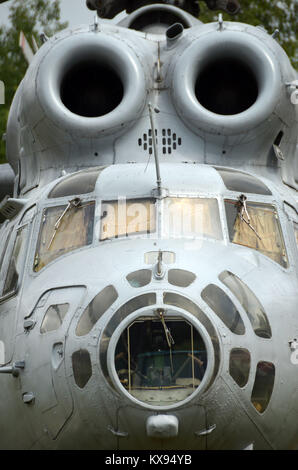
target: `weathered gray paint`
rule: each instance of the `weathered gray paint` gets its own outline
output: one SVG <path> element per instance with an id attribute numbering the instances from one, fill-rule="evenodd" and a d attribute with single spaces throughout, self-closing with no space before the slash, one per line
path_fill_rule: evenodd
<path id="1" fill-rule="evenodd" d="M 0 299 L 0 339 L 5 345 L 5 366 L 24 359 L 26 365 L 17 378 L 0 373 L 0 448 L 8 449 L 164 449 L 165 441 L 147 434 L 146 424 L 153 414 L 171 414 L 179 424 L 178 434 L 166 440 L 166 449 L 243 449 L 253 443 L 255 449 L 274 449 L 297 448 L 298 440 L 296 391 L 298 384 L 297 365 L 292 364 L 289 342 L 298 336 L 297 306 L 298 302 L 298 257 L 292 224 L 285 210 L 284 200 L 297 210 L 297 107 L 291 103 L 286 84 L 294 80 L 296 75 L 280 46 L 261 29 L 237 23 L 225 23 L 221 32 L 217 23 L 204 25 L 189 16 L 192 25 L 170 49 L 164 36 L 134 31 L 107 21 L 100 22 L 96 31 L 93 25 L 57 34 L 43 45 L 36 55 L 17 93 L 10 114 L 7 138 L 8 159 L 16 174 L 21 167 L 15 190 L 20 186 L 20 196 L 28 200 L 25 207 L 13 220 L 5 222 L 1 228 L 0 247 L 1 253 L 10 227 L 15 227 L 7 253 L 11 251 L 15 232 L 25 210 L 36 205 L 29 219 L 30 235 L 16 295 Z M 190 299 L 199 306 L 214 326 L 220 345 L 220 366 L 216 379 L 209 389 L 201 388 L 188 400 L 175 406 L 154 409 L 136 402 L 122 392 L 110 362 L 109 367 L 114 386 L 108 384 L 100 367 L 99 348 L 102 332 L 117 309 L 139 293 L 157 292 L 157 308 L 162 306 L 163 291 L 176 292 Z M 162 185 L 167 194 L 218 198 L 224 233 L 223 241 L 166 239 L 158 235 L 147 239 L 140 237 L 99 242 L 100 218 L 100 202 L 123 196 L 130 198 L 150 197 L 156 185 L 155 165 L 138 141 L 150 128 L 147 102 L 159 108 L 155 123 L 160 140 L 162 129 L 169 129 L 183 140 L 177 150 L 165 155 L 159 150 Z M 96 200 L 95 236 L 92 245 L 61 256 L 38 273 L 33 272 L 35 251 L 43 208 L 67 202 L 69 198 L 47 199 L 47 195 L 60 179 L 77 170 L 98 165 L 110 165 L 100 173 L 94 192 L 80 197 L 85 201 Z M 289 256 L 289 269 L 284 268 L 256 251 L 229 243 L 223 202 L 223 198 L 237 198 L 239 193 L 228 191 L 213 164 L 241 169 L 257 175 L 272 190 L 272 196 L 248 195 L 248 200 L 271 203 L 277 207 Z M 256 104 L 239 116 L 219 116 L 205 110 L 193 97 L 193 80 L 201 60 L 227 46 L 232 54 L 244 54 L 256 72 L 262 90 Z M 70 113 L 62 104 L 58 91 L 62 75 L 72 61 L 97 54 L 97 49 L 102 61 L 118 68 L 125 85 L 123 104 L 107 115 L 99 118 L 83 118 Z M 247 284 L 264 306 L 272 331 L 272 339 L 256 337 L 240 304 L 234 300 L 242 315 L 246 330 L 243 336 L 234 335 L 202 300 L 199 293 L 211 282 L 228 292 L 217 277 L 224 270 L 232 271 Z M 197 274 L 197 278 L 190 286 L 182 289 L 168 284 L 166 275 L 159 279 L 153 276 L 150 285 L 138 289 L 131 287 L 126 280 L 127 274 L 138 269 L 155 269 L 144 262 L 144 253 L 160 249 L 176 253 L 176 263 L 163 267 L 186 269 Z M 75 333 L 77 323 L 87 305 L 107 284 L 113 284 L 119 295 L 117 300 L 102 316 L 87 336 L 78 337 Z M 276 369 L 274 392 L 266 412 L 261 416 L 250 403 L 256 365 L 260 360 L 273 362 Z M 241 390 L 229 375 L 229 353 L 235 347 L 247 348 L 251 353 L 252 367 L 247 385 Z M 82 390 L 74 382 L 71 356 L 80 349 L 88 349 L 91 358 L 92 376 Z M 40 329 L 47 307 L 63 301 L 71 305 L 60 329 L 41 335 Z M 277 133 L 283 128 L 282 150 L 286 159 L 268 167 L 268 156 Z M 159 45 L 162 82 L 156 81 Z M 7 255 L 0 276 L 1 289 L 9 260 Z M 114 336 L 109 346 L 108 357 L 113 357 Z M 175 313 L 187 317 L 187 312 L 174 308 Z"/>

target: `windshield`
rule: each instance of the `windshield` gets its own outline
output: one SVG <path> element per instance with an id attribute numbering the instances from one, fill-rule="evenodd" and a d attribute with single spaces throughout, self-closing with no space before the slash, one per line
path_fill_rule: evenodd
<path id="1" fill-rule="evenodd" d="M 245 206 L 240 197 L 238 201 L 226 200 L 225 203 L 230 242 L 245 246 L 256 250 L 278 263 L 284 267 L 288 267 L 288 262 L 283 237 L 277 212 L 275 207 L 269 204 L 254 203 L 245 201 Z"/>
<path id="2" fill-rule="evenodd" d="M 67 205 L 51 207 L 44 209 L 42 219 L 35 257 L 34 266 L 34 270 L 36 273 L 53 260 L 67 253 L 76 249 L 92 243 L 93 236 L 94 216 L 94 211 L 95 205 L 94 201 L 85 203 L 81 203 L 79 199 L 71 200 Z"/>
<path id="3" fill-rule="evenodd" d="M 163 219 L 164 227 L 164 234 L 165 238 L 200 237 L 212 238 L 218 240 L 223 239 L 219 211 L 217 199 L 200 198 L 182 198 L 174 197 L 172 198 L 166 198 L 164 202 L 164 215 Z"/>
<path id="4" fill-rule="evenodd" d="M 217 199 L 172 197 L 166 198 L 161 202 L 162 220 L 162 238 L 205 237 L 220 240 L 223 238 Z M 117 201 L 104 201 L 102 205 L 101 216 L 101 234 L 100 239 L 102 240 L 127 236 L 134 234 L 148 234 L 157 232 L 156 200 L 152 199 L 128 200 L 120 199 Z"/>
<path id="5" fill-rule="evenodd" d="M 105 201 L 102 203 L 101 218 L 101 229 L 100 240 L 122 237 L 126 237 L 133 234 L 149 234 L 156 231 L 156 218 L 155 199 L 146 199 L 132 200 L 120 199 L 117 201 Z"/>

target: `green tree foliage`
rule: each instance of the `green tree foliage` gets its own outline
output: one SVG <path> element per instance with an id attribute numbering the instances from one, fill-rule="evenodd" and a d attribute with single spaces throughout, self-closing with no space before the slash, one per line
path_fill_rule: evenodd
<path id="1" fill-rule="evenodd" d="M 250 24 L 256 26 L 263 26 L 269 34 L 273 33 L 277 28 L 280 32 L 277 39 L 280 44 L 285 50 L 290 58 L 294 67 L 298 69 L 298 42 L 297 38 L 298 28 L 298 0 L 239 0 L 241 5 L 241 9 L 239 13 L 232 17 L 225 13 L 223 15 L 224 20 L 229 21 L 237 21 Z M 204 2 L 200 2 L 201 8 L 200 21 L 207 22 L 217 20 L 219 12 L 209 10 Z"/>
<path id="2" fill-rule="evenodd" d="M 9 109 L 14 95 L 26 71 L 28 65 L 19 46 L 19 42 L 20 32 L 23 31 L 32 48 L 32 36 L 40 46 L 39 36 L 41 31 L 50 36 L 57 31 L 66 27 L 67 23 L 60 23 L 60 0 L 49 1 L 47 0 L 14 0 L 10 8 L 10 13 L 9 17 L 11 25 L 7 27 L 0 25 L 0 80 L 4 82 L 5 86 L 5 105 L 0 105 L 0 163 L 5 162 L 5 142 L 2 141 L 2 135 L 5 131 Z"/>

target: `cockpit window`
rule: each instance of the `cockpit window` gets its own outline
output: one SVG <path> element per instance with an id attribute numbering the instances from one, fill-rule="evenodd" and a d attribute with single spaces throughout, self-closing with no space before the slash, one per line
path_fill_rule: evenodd
<path id="1" fill-rule="evenodd" d="M 94 191 L 96 182 L 98 177 L 100 173 L 105 167 L 97 167 L 95 168 L 87 169 L 73 174 L 65 178 L 56 185 L 51 191 L 48 196 L 50 198 L 54 198 L 65 197 L 73 195 L 78 195 L 90 193 Z"/>
<path id="2" fill-rule="evenodd" d="M 247 349 L 239 348 L 233 348 L 230 353 L 229 372 L 231 376 L 241 389 L 247 384 L 249 376 L 250 370 L 251 359 L 249 351 Z"/>
<path id="3" fill-rule="evenodd" d="M 167 319 L 163 322 L 155 318 L 144 317 L 132 323 L 122 334 L 118 342 L 115 353 L 115 366 L 118 377 L 122 385 L 132 396 L 141 401 L 156 406 L 170 405 L 184 400 L 198 388 L 203 378 L 207 365 L 207 353 L 205 344 L 199 332 L 189 323 L 182 319 Z"/>
<path id="4" fill-rule="evenodd" d="M 7 273 L 3 291 L 2 295 L 4 296 L 16 292 L 18 287 L 19 279 L 24 261 L 29 231 L 28 224 L 18 229 L 13 248 Z"/>
<path id="5" fill-rule="evenodd" d="M 271 191 L 268 188 L 262 181 L 253 176 L 240 171 L 230 169 L 220 168 L 216 168 L 216 169 L 222 178 L 225 185 L 227 189 L 231 191 L 235 191 L 243 193 L 250 193 L 264 195 L 272 195 Z"/>
<path id="6" fill-rule="evenodd" d="M 67 313 L 69 309 L 69 305 L 70 304 L 67 303 L 63 304 L 59 304 L 51 305 L 47 310 L 41 325 L 40 332 L 43 334 L 53 331 L 57 330 L 62 324 L 65 316 Z"/>
<path id="7" fill-rule="evenodd" d="M 245 333 L 245 327 L 242 319 L 237 309 L 231 300 L 222 289 L 217 286 L 213 284 L 209 284 L 202 292 L 201 297 L 217 315 L 230 330 L 237 335 L 241 335 Z"/>
<path id="8" fill-rule="evenodd" d="M 152 275 L 152 271 L 147 269 L 143 269 L 141 270 L 135 271 L 127 275 L 126 278 L 129 284 L 134 288 L 143 287 L 147 285 L 151 282 Z"/>
<path id="9" fill-rule="evenodd" d="M 170 269 L 168 272 L 168 280 L 169 284 L 170 284 L 181 287 L 187 287 L 192 284 L 195 280 L 197 276 L 193 273 L 189 271 L 181 269 Z"/>
<path id="10" fill-rule="evenodd" d="M 164 201 L 164 215 L 163 219 L 164 227 L 164 238 L 198 237 L 204 237 L 219 240 L 223 239 L 217 199 L 201 198 L 187 198 L 177 197 L 175 198 L 166 198 Z"/>
<path id="11" fill-rule="evenodd" d="M 269 339 L 271 338 L 272 334 L 269 322 L 263 307 L 255 295 L 242 280 L 232 273 L 228 271 L 223 271 L 219 276 L 220 281 L 227 287 L 230 289 L 230 290 L 238 300 L 246 312 L 253 329 L 256 335 L 262 338 Z"/>
<path id="12" fill-rule="evenodd" d="M 93 239 L 94 213 L 95 204 L 93 200 L 82 204 L 78 198 L 70 201 L 68 205 L 58 206 L 46 208 L 43 212 L 41 225 L 34 262 L 34 271 L 37 272 L 54 260 L 63 255 L 78 248 L 91 244 Z"/>
<path id="13" fill-rule="evenodd" d="M 262 414 L 268 406 L 272 393 L 274 385 L 275 375 L 275 367 L 273 363 L 264 361 L 260 361 L 257 365 L 255 380 L 252 392 L 251 400 L 253 405 L 258 412 Z"/>
<path id="14" fill-rule="evenodd" d="M 14 227 L 11 227 L 8 232 L 6 238 L 5 243 L 4 241 L 3 249 L 1 253 L 0 260 L 0 276 L 1 274 L 1 273 L 5 257 L 9 243 L 12 234 L 13 228 Z"/>
<path id="15" fill-rule="evenodd" d="M 101 229 L 100 240 L 104 241 L 104 240 L 121 237 L 126 237 L 135 234 L 149 234 L 156 231 L 156 218 L 155 199 L 134 199 L 128 200 L 124 199 L 120 199 L 117 201 L 105 201 L 102 203 L 101 220 Z"/>
<path id="16" fill-rule="evenodd" d="M 118 294 L 115 288 L 111 284 L 102 290 L 97 294 L 84 311 L 82 316 L 76 328 L 76 336 L 83 336 L 89 333 L 93 327 L 97 322 L 102 315 L 106 312 L 116 300 L 118 298 Z"/>
<path id="17" fill-rule="evenodd" d="M 225 204 L 229 234 L 230 242 L 245 246 L 256 250 L 278 263 L 284 267 L 288 267 L 288 261 L 284 242 L 277 212 L 275 207 L 269 204 L 265 204 L 242 201 L 238 200 L 239 201 L 225 200 Z"/>

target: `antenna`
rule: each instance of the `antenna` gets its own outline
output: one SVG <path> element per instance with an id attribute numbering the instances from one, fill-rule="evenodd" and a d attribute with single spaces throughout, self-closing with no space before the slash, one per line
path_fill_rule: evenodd
<path id="1" fill-rule="evenodd" d="M 155 128 L 153 112 L 159 113 L 160 112 L 158 108 L 156 107 L 153 108 L 151 103 L 148 103 L 149 115 L 150 119 L 151 127 L 153 142 L 153 146 L 155 162 L 156 169 L 157 187 L 158 195 L 161 196 L 162 194 L 161 182 L 160 169 L 158 154 L 158 151 L 156 143 L 156 139 Z"/>

